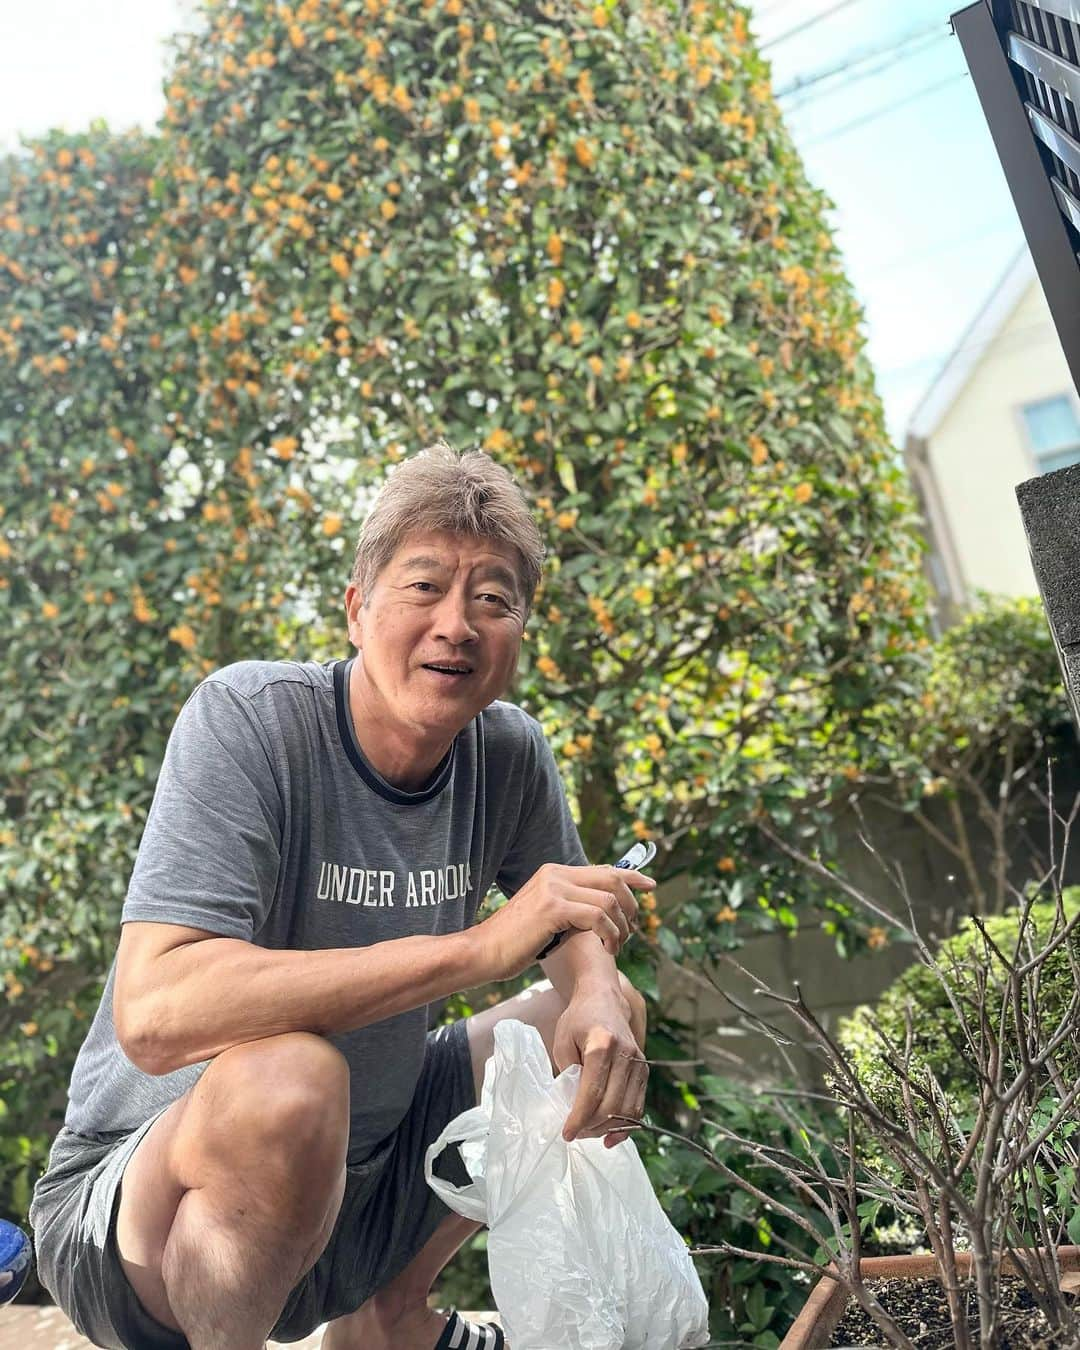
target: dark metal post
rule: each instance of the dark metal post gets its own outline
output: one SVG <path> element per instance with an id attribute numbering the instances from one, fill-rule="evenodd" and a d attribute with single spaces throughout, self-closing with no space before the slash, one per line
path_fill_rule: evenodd
<path id="1" fill-rule="evenodd" d="M 1024 482 L 1016 490 L 1036 576 L 1059 657 L 1076 727 L 1080 735 L 1080 463 Z"/>
<path id="2" fill-rule="evenodd" d="M 979 0 L 952 16 L 953 27 L 960 41 L 1010 189 L 1075 385 L 1080 389 L 1080 268 L 1041 155 L 988 4 Z"/>

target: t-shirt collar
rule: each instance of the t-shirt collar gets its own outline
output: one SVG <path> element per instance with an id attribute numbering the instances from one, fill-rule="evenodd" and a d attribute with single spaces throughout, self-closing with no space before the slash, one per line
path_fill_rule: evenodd
<path id="1" fill-rule="evenodd" d="M 370 763 L 363 754 L 356 735 L 348 693 L 350 676 L 355 657 L 336 662 L 333 670 L 337 725 L 342 746 L 354 769 L 371 790 L 390 802 L 400 805 L 419 805 L 432 799 L 444 789 L 452 777 L 457 744 L 456 738 L 426 784 L 416 792 L 403 791 L 388 782 Z"/>

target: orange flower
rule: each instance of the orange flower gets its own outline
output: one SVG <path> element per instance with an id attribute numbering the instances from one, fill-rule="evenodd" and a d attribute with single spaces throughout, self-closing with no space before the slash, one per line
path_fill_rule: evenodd
<path id="1" fill-rule="evenodd" d="M 734 858 L 730 856 L 725 856 L 718 859 L 716 864 L 717 870 L 724 873 L 730 873 L 735 871 L 736 865 Z"/>
<path id="2" fill-rule="evenodd" d="M 561 673 L 557 664 L 550 656 L 543 656 L 538 659 L 536 664 L 539 672 L 548 679 L 556 679 L 561 678 Z"/>
<path id="3" fill-rule="evenodd" d="M 590 143 L 583 138 L 579 138 L 575 141 L 574 148 L 574 152 L 579 164 L 586 169 L 592 168 L 595 162 L 595 153 Z"/>
<path id="4" fill-rule="evenodd" d="M 192 628 L 186 624 L 175 626 L 169 630 L 168 638 L 186 650 L 193 650 L 197 641 L 196 636 Z"/>
<path id="5" fill-rule="evenodd" d="M 565 284 L 557 277 L 551 279 L 548 284 L 547 293 L 547 303 L 553 309 L 558 308 L 561 304 L 565 294 Z"/>
<path id="6" fill-rule="evenodd" d="M 334 537 L 341 531 L 343 524 L 342 517 L 337 514 L 327 514 L 322 521 L 322 533 L 328 537 Z"/>
<path id="7" fill-rule="evenodd" d="M 798 484 L 794 491 L 794 495 L 797 502 L 804 504 L 808 502 L 813 495 L 813 487 L 808 481 L 803 481 Z"/>
<path id="8" fill-rule="evenodd" d="M 636 838 L 640 840 L 648 840 L 650 833 L 648 825 L 641 819 L 636 819 L 632 824 L 631 828 Z"/>
<path id="9" fill-rule="evenodd" d="M 332 268 L 340 277 L 345 278 L 349 275 L 350 269 L 350 264 L 346 255 L 340 252 L 336 252 L 330 255 L 330 264 Z"/>
<path id="10" fill-rule="evenodd" d="M 575 319 L 568 325 L 568 330 L 571 342 L 575 345 L 580 344 L 584 336 L 584 328 L 580 321 Z"/>
<path id="11" fill-rule="evenodd" d="M 639 329 L 642 325 L 642 316 L 636 311 L 632 311 L 626 315 L 626 322 L 628 328 L 635 329 Z"/>
<path id="12" fill-rule="evenodd" d="M 45 601 L 40 609 L 43 617 L 50 620 L 57 618 L 60 613 L 59 606 L 50 601 Z"/>
<path id="13" fill-rule="evenodd" d="M 558 233 L 552 232 L 548 238 L 546 246 L 547 252 L 552 261 L 556 266 L 561 265 L 563 254 L 563 242 Z"/>
<path id="14" fill-rule="evenodd" d="M 331 182 L 326 185 L 325 192 L 328 199 L 333 202 L 340 201 L 344 194 L 344 190 L 337 183 Z"/>
<path id="15" fill-rule="evenodd" d="M 296 454 L 299 444 L 298 439 L 293 436 L 286 436 L 274 440 L 271 447 L 277 456 L 283 460 L 291 460 Z"/>

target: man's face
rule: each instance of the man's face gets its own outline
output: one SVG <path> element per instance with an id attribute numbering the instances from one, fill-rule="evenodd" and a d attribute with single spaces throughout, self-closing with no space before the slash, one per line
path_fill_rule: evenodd
<path id="1" fill-rule="evenodd" d="M 368 597 L 351 584 L 346 592 L 349 637 L 360 653 L 362 699 L 369 712 L 389 720 L 395 732 L 416 736 L 421 744 L 435 738 L 448 742 L 484 708 L 507 691 L 516 668 L 523 633 L 525 608 L 512 550 L 494 540 L 479 540 L 442 532 L 410 534 L 379 574 Z"/>

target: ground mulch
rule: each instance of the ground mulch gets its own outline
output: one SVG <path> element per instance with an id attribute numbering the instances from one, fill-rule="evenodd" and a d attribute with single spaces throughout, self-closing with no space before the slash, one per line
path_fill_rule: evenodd
<path id="1" fill-rule="evenodd" d="M 867 1279 L 867 1287 L 919 1350 L 953 1350 L 954 1338 L 945 1292 L 936 1278 L 919 1279 Z M 1072 1350 L 1080 1341 L 1080 1309 L 1074 1311 L 1069 1327 L 1057 1330 L 1050 1326 L 1021 1279 L 1007 1277 L 1001 1280 L 1001 1303 L 996 1344 L 1002 1350 Z M 891 1344 L 869 1316 L 852 1298 L 831 1338 L 832 1347 L 882 1347 Z M 972 1340 L 978 1346 L 979 1326 L 977 1299 L 973 1283 L 965 1286 Z"/>

